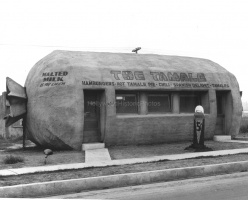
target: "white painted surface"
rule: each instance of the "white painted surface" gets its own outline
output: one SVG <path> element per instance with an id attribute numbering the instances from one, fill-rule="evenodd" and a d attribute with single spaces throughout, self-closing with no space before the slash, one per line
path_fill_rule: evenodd
<path id="1" fill-rule="evenodd" d="M 95 163 L 107 161 L 111 161 L 111 156 L 110 158 L 109 152 L 107 148 L 101 148 L 103 149 L 99 149 L 87 150 L 85 152 L 85 162 L 88 163 Z"/>
<path id="2" fill-rule="evenodd" d="M 86 144 L 82 144 L 82 150 L 85 151 L 85 150 L 100 149 L 105 148 L 105 144 L 103 143 L 84 143 Z"/>
<path id="3" fill-rule="evenodd" d="M 222 141 L 231 140 L 231 135 L 215 135 L 213 139 L 215 141 Z"/>

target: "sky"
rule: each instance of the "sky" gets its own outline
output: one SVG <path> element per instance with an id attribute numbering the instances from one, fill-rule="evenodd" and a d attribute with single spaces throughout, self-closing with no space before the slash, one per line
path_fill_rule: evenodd
<path id="1" fill-rule="evenodd" d="M 242 101 L 248 101 L 248 55 L 248 1 L 244 0 L 148 0 L 34 0 L 0 0 L 0 92 L 6 91 L 6 77 L 10 77 L 20 84 L 24 85 L 28 72 L 38 61 L 54 50 L 64 50 L 130 53 L 136 47 L 142 47 L 139 53 L 144 54 L 150 53 L 154 54 L 173 55 L 206 58 L 219 64 L 235 75 L 243 92 Z"/>

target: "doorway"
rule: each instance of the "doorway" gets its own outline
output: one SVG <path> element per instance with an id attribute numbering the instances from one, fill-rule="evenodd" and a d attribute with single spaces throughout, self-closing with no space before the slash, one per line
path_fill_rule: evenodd
<path id="1" fill-rule="evenodd" d="M 226 93 L 220 91 L 216 91 L 217 110 L 217 119 L 216 124 L 215 135 L 226 135 L 225 124 L 225 109 L 226 101 L 225 103 L 226 99 Z"/>
<path id="2" fill-rule="evenodd" d="M 83 143 L 92 143 L 101 142 L 100 119 L 100 109 L 101 105 L 100 100 L 102 92 L 103 91 L 91 90 L 84 90 L 84 124 L 83 139 Z"/>

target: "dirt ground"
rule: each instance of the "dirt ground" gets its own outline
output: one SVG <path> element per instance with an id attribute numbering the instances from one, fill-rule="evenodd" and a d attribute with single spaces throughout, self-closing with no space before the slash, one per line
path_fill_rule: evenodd
<path id="1" fill-rule="evenodd" d="M 24 167 L 45 166 L 44 162 L 45 160 L 44 149 L 36 147 L 34 144 L 29 141 L 26 142 L 27 146 L 25 150 L 22 147 L 22 141 L 17 141 L 14 143 L 0 139 L 0 169 L 20 168 Z M 82 151 L 53 151 L 53 155 L 49 156 L 46 161 L 46 165 L 56 165 L 60 164 L 79 163 L 84 163 L 85 161 L 85 153 Z M 4 164 L 4 160 L 7 155 L 18 156 L 24 158 L 24 162 L 20 163 L 12 164 Z"/>
<path id="2" fill-rule="evenodd" d="M 136 158 L 148 157 L 165 155 L 178 154 L 189 153 L 193 151 L 183 150 L 191 144 L 191 142 L 180 142 L 182 143 L 162 144 L 150 145 L 128 146 L 123 146 L 109 147 L 109 149 L 110 155 L 113 160 L 117 159 Z M 237 149 L 242 148 L 248 148 L 248 144 L 236 143 L 224 143 L 212 141 L 204 141 L 206 146 L 211 148 L 216 151 L 217 150 Z"/>

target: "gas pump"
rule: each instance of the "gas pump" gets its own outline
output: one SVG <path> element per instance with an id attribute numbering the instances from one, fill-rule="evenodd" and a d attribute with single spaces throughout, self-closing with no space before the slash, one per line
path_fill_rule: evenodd
<path id="1" fill-rule="evenodd" d="M 193 143 L 188 147 L 184 149 L 187 150 L 195 149 L 195 151 L 212 151 L 212 149 L 204 145 L 204 139 L 205 123 L 205 119 L 204 110 L 202 106 L 198 105 L 197 107 L 196 105 L 194 116 L 194 124 Z"/>

